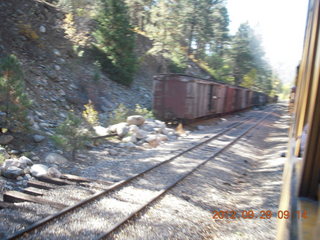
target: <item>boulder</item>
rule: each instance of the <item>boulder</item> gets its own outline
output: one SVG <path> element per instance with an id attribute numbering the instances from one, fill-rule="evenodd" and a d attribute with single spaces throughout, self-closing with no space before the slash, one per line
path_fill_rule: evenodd
<path id="1" fill-rule="evenodd" d="M 157 137 L 159 141 L 168 141 L 169 139 L 166 135 L 162 134 L 159 134 Z"/>
<path id="2" fill-rule="evenodd" d="M 13 136 L 9 135 L 1 135 L 0 138 L 0 145 L 5 145 L 11 142 L 14 138 Z"/>
<path id="3" fill-rule="evenodd" d="M 55 178 L 61 178 L 62 173 L 61 175 L 61 173 L 58 169 L 54 167 L 50 167 L 48 170 L 48 176 Z"/>
<path id="4" fill-rule="evenodd" d="M 12 179 L 16 179 L 20 176 L 24 174 L 24 173 L 23 169 L 19 168 L 15 166 L 11 166 L 5 169 L 3 169 L 2 174 L 4 177 Z"/>
<path id="5" fill-rule="evenodd" d="M 44 141 L 46 137 L 41 135 L 33 135 L 33 140 L 35 143 L 39 143 L 43 141 L 43 139 Z"/>
<path id="6" fill-rule="evenodd" d="M 147 137 L 148 132 L 144 131 L 145 130 L 138 129 L 138 130 L 135 134 L 136 138 L 139 139 L 143 139 Z"/>
<path id="7" fill-rule="evenodd" d="M 141 126 L 141 129 L 146 131 L 151 132 L 155 130 L 153 129 L 158 127 L 158 126 L 154 121 L 148 120 Z"/>
<path id="8" fill-rule="evenodd" d="M 127 119 L 127 123 L 130 125 L 134 125 L 138 126 L 142 125 L 145 121 L 145 118 L 143 116 L 139 115 L 131 115 L 133 116 L 129 116 Z"/>
<path id="9" fill-rule="evenodd" d="M 159 120 L 155 120 L 154 123 L 155 121 L 155 125 L 156 123 L 158 127 L 162 129 L 165 129 L 166 127 L 165 123 Z"/>
<path id="10" fill-rule="evenodd" d="M 104 136 L 110 134 L 110 132 L 109 128 L 107 128 L 100 126 L 94 126 L 93 128 L 95 132 L 98 136 Z"/>
<path id="11" fill-rule="evenodd" d="M 157 147 L 160 143 L 160 139 L 155 135 L 149 135 L 148 137 L 147 135 L 146 142 L 152 147 Z"/>
<path id="12" fill-rule="evenodd" d="M 129 142 L 133 143 L 137 142 L 137 139 L 135 135 L 130 135 L 132 136 L 128 136 L 122 139 L 122 142 L 128 143 Z"/>
<path id="13" fill-rule="evenodd" d="M 27 163 L 23 161 L 19 161 L 19 159 L 15 159 L 17 158 L 13 159 L 9 159 L 5 160 L 5 162 L 3 164 L 3 168 L 6 169 L 10 168 L 11 167 L 16 167 L 22 169 L 26 168 L 27 167 Z"/>
<path id="14" fill-rule="evenodd" d="M 48 174 L 48 167 L 42 164 L 36 164 L 32 166 L 30 170 L 31 175 L 35 177 L 47 176 Z"/>
<path id="15" fill-rule="evenodd" d="M 46 156 L 45 161 L 46 162 L 50 164 L 63 165 L 68 164 L 68 159 L 67 159 L 61 155 L 57 153 L 50 153 Z"/>
<path id="16" fill-rule="evenodd" d="M 120 123 L 110 126 L 109 128 L 111 132 L 115 132 L 119 137 L 124 137 L 129 131 L 128 124 L 123 122 L 124 123 Z"/>
<path id="17" fill-rule="evenodd" d="M 129 133 L 137 133 L 139 131 L 139 127 L 135 125 L 130 125 L 129 128 Z"/>
<path id="18" fill-rule="evenodd" d="M 29 165 L 29 166 L 33 165 L 33 164 L 32 160 L 27 157 L 23 156 L 22 156 L 17 160 L 23 164 L 27 165 L 25 166 Z"/>

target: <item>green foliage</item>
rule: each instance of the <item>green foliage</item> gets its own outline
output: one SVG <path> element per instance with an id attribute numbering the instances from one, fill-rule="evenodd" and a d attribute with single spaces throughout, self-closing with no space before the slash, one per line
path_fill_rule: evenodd
<path id="1" fill-rule="evenodd" d="M 72 157 L 75 158 L 75 156 L 76 150 L 84 148 L 85 144 L 90 140 L 90 131 L 86 126 L 81 118 L 78 117 L 74 114 L 70 112 L 67 117 L 65 121 L 58 126 L 55 130 L 55 135 L 51 136 L 51 138 L 57 146 L 61 147 L 67 151 L 73 152 L 72 153 Z"/>
<path id="2" fill-rule="evenodd" d="M 84 104 L 85 109 L 82 113 L 83 118 L 91 125 L 94 126 L 98 125 L 99 117 L 98 118 L 98 113 L 95 109 L 93 104 L 90 100 L 89 103 L 85 105 Z"/>
<path id="3" fill-rule="evenodd" d="M 0 165 L 3 164 L 6 159 L 7 158 L 3 155 L 5 154 L 0 153 Z"/>
<path id="4" fill-rule="evenodd" d="M 28 98 L 26 93 L 22 70 L 17 58 L 13 55 L 11 55 L 0 59 L 0 111 L 4 112 L 6 113 L 5 117 L 1 118 L 0 127 L 9 129 L 17 131 L 25 129 L 28 127 L 27 114 L 27 109 L 31 106 L 31 102 Z"/>
<path id="5" fill-rule="evenodd" d="M 186 69 L 186 67 L 184 66 L 179 65 L 176 63 L 172 61 L 169 61 L 168 68 L 169 72 L 172 73 L 184 73 Z"/>
<path id="6" fill-rule="evenodd" d="M 113 112 L 110 118 L 109 119 L 109 124 L 116 124 L 121 122 L 125 122 L 128 116 L 133 115 L 140 115 L 147 119 L 154 119 L 154 115 L 152 111 L 142 107 L 138 104 L 136 104 L 135 109 L 131 109 L 127 108 L 124 104 L 119 104 L 118 106 Z"/>
<path id="7" fill-rule="evenodd" d="M 109 124 L 116 124 L 127 120 L 125 119 L 130 115 L 130 111 L 123 103 L 119 104 L 117 108 L 113 111 L 109 119 Z"/>
<path id="8" fill-rule="evenodd" d="M 239 85 L 246 88 L 252 89 L 252 88 L 254 85 L 256 81 L 257 77 L 257 71 L 256 69 L 252 69 L 245 75 L 244 75 L 242 83 Z"/>
<path id="9" fill-rule="evenodd" d="M 149 110 L 146 108 L 141 107 L 139 104 L 136 104 L 136 106 L 134 110 L 134 114 L 143 116 L 144 118 L 149 119 L 153 119 L 155 118 L 153 112 L 150 110 Z"/>
<path id="10" fill-rule="evenodd" d="M 101 66 L 102 70 L 110 74 L 111 79 L 125 85 L 130 85 L 133 80 L 134 74 L 136 70 L 137 59 L 134 53 L 135 41 L 135 36 L 129 21 L 127 9 L 123 0 L 101 0 L 101 10 L 97 17 L 98 26 L 94 34 L 96 41 L 94 45 L 94 53 Z"/>

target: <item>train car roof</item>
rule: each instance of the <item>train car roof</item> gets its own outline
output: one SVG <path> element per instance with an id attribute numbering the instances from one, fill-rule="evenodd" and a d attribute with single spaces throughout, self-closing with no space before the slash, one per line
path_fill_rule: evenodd
<path id="1" fill-rule="evenodd" d="M 190 75 L 186 74 L 172 73 L 161 73 L 163 74 L 158 74 L 154 76 L 182 76 L 192 78 L 194 78 L 189 80 L 190 81 L 198 81 L 200 80 L 206 82 L 215 83 L 228 86 L 230 87 L 239 88 L 250 90 L 250 89 L 244 87 L 232 85 L 232 84 L 227 83 L 211 78 L 207 79 L 197 76 Z M 252 89 L 251 91 L 253 91 Z"/>

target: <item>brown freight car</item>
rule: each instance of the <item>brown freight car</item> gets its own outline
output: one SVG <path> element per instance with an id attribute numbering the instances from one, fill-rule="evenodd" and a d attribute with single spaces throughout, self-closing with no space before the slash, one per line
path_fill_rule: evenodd
<path id="1" fill-rule="evenodd" d="M 246 108 L 246 93 L 248 90 L 244 88 L 240 88 L 191 76 L 178 74 L 161 74 L 154 77 L 154 97 L 153 108 L 156 115 L 160 118 L 165 120 L 182 119 L 189 120 L 217 114 L 226 113 Z"/>

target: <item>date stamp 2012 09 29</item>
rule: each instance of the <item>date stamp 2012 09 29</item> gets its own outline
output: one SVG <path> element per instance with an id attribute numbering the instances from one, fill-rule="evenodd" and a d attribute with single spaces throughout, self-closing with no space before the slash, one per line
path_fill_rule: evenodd
<path id="1" fill-rule="evenodd" d="M 293 212 L 286 210 L 280 210 L 276 212 L 275 213 L 269 210 L 253 211 L 255 210 L 245 210 L 241 211 L 213 211 L 213 216 L 211 217 L 215 220 L 219 220 L 226 219 L 230 220 L 245 219 L 272 219 L 270 218 L 275 217 L 278 219 L 295 219 L 293 218 L 301 219 L 305 219 L 309 216 L 307 216 L 307 211 L 303 210 L 300 210 Z"/>

